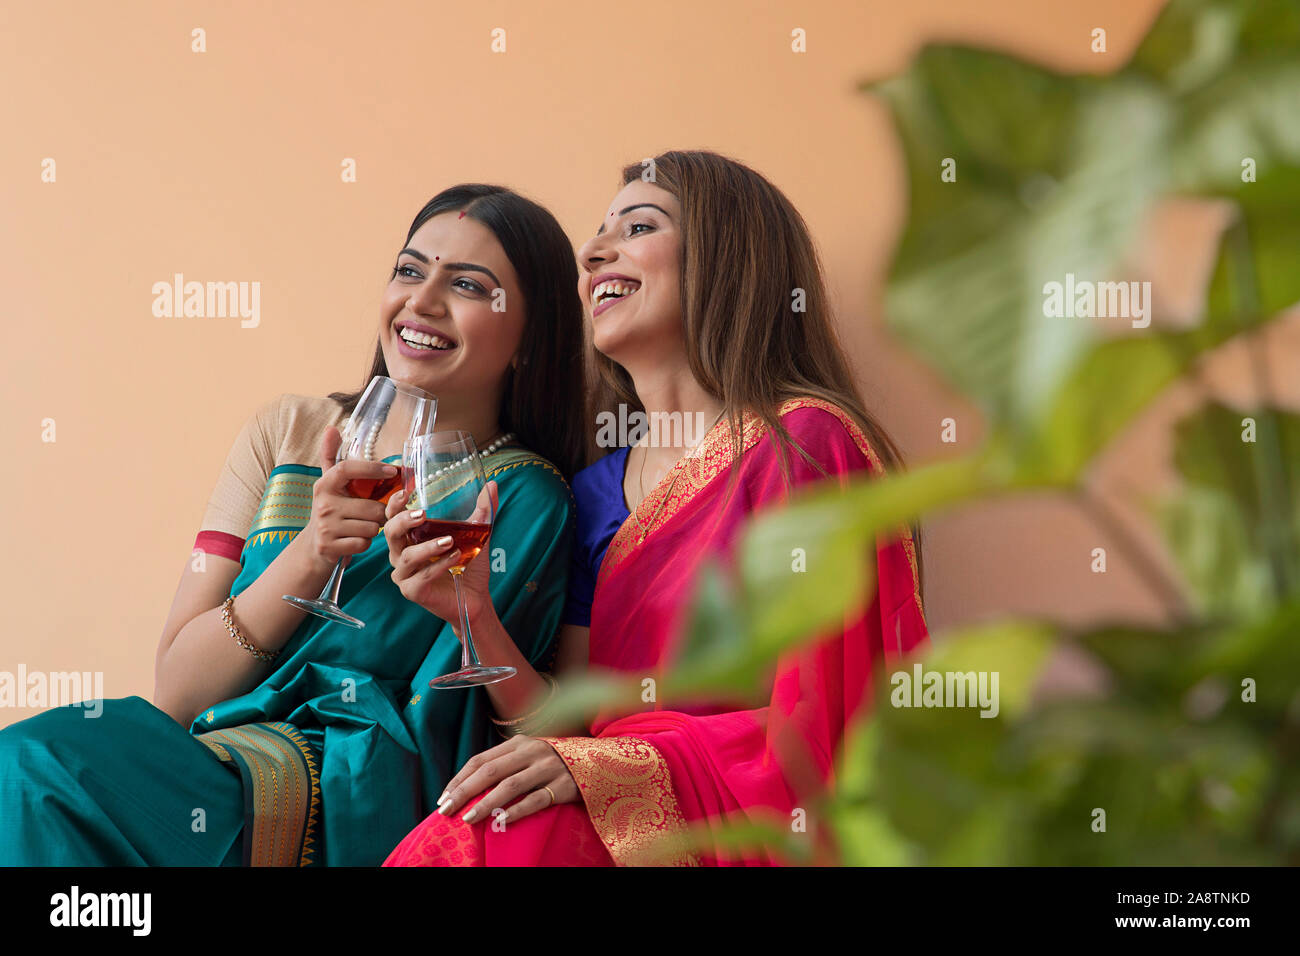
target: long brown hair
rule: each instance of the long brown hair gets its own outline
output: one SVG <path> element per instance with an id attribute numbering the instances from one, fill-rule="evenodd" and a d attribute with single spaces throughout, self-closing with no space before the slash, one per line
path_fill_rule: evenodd
<path id="1" fill-rule="evenodd" d="M 583 359 L 583 308 L 577 289 L 577 268 L 571 243 L 556 219 L 542 206 L 502 186 L 463 183 L 440 192 L 419 211 L 407 232 L 406 243 L 432 216 L 456 210 L 486 226 L 496 236 L 518 277 L 526 311 L 517 370 L 508 368 L 499 421 L 503 429 L 515 432 L 522 444 L 551 461 L 569 479 L 582 466 L 586 440 L 580 416 L 586 396 L 586 371 Z M 388 375 L 381 344 L 377 341 L 366 384 L 376 375 Z M 352 412 L 365 387 L 355 392 L 333 392 L 329 397 L 340 403 L 346 412 Z"/>
<path id="2" fill-rule="evenodd" d="M 789 477 L 788 452 L 792 449 L 820 471 L 825 471 L 794 441 L 780 421 L 779 406 L 788 399 L 814 396 L 839 406 L 858 424 L 887 470 L 902 469 L 902 456 L 890 436 L 864 405 L 836 332 L 820 261 L 806 223 L 787 197 L 763 176 L 743 164 L 710 151 L 673 151 L 654 156 L 653 165 L 632 163 L 621 171 L 624 186 L 654 173 L 651 181 L 674 196 L 681 205 L 681 307 L 689 366 L 700 387 L 723 404 L 739 452 L 741 414 L 747 411 L 759 417 L 773 431 L 783 472 Z M 620 401 L 644 412 L 629 374 L 622 366 L 597 351 L 593 361 L 605 388 L 597 403 Z M 794 311 L 793 302 L 801 291 L 803 311 Z M 919 529 L 913 529 L 919 559 Z"/>

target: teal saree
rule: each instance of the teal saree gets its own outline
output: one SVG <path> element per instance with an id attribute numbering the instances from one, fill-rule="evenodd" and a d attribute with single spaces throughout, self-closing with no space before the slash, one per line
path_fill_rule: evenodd
<path id="1" fill-rule="evenodd" d="M 393 580 L 383 534 L 348 564 L 339 603 L 367 623 L 358 631 L 310 615 L 301 623 L 258 687 L 239 697 L 210 705 L 187 730 L 140 697 L 106 700 L 98 718 L 81 706 L 59 707 L 0 730 L 0 865 L 378 865 L 404 836 L 431 812 L 446 782 L 470 756 L 498 743 L 485 688 L 430 691 L 428 680 L 460 667 L 460 644 L 450 625 L 402 597 Z M 499 511 L 490 544 L 492 599 L 505 626 L 534 667 L 548 669 L 561 622 L 573 529 L 573 504 L 568 487 L 553 466 L 530 452 L 507 448 L 484 461 L 499 486 Z M 317 468 L 283 464 L 272 471 L 240 558 L 242 568 L 230 590 L 236 596 L 257 578 L 307 522 Z"/>

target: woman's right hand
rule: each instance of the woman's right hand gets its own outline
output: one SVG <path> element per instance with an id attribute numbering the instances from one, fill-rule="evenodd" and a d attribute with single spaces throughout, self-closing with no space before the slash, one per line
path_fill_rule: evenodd
<path id="1" fill-rule="evenodd" d="M 337 429 L 331 426 L 325 429 L 320 446 L 320 464 L 323 474 L 314 484 L 311 516 L 307 525 L 299 535 L 305 542 L 307 553 L 320 567 L 330 569 L 341 558 L 366 551 L 385 524 L 385 506 L 383 502 L 355 497 L 346 490 L 347 482 L 359 478 L 378 478 L 397 473 L 395 467 L 384 463 L 352 459 L 335 462 L 335 456 L 341 443 L 341 436 Z"/>

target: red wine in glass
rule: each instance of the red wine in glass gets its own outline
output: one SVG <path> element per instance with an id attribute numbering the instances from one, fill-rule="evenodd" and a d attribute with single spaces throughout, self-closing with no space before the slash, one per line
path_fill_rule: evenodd
<path id="1" fill-rule="evenodd" d="M 385 448 L 404 447 L 404 441 L 431 433 L 436 419 L 437 401 L 435 397 L 414 386 L 383 376 L 375 376 L 362 394 L 343 432 L 336 459 L 379 460 Z M 313 599 L 286 594 L 283 600 L 315 615 L 354 628 L 364 628 L 364 621 L 345 612 L 338 604 L 343 574 L 350 559 L 349 555 L 339 559 L 319 596 Z M 373 479 L 353 479 L 347 483 L 347 491 L 355 497 L 378 501 L 385 500 L 403 486 L 403 468 L 399 466 L 396 476 Z"/>
<path id="2" fill-rule="evenodd" d="M 463 568 L 478 555 L 489 539 L 491 532 L 491 524 L 427 518 L 408 533 L 414 543 L 420 543 L 437 537 L 450 536 L 453 540 L 452 550 L 459 550 L 462 554 L 453 567 Z M 440 560 L 441 555 L 432 560 Z"/>
<path id="3" fill-rule="evenodd" d="M 398 465 L 398 474 L 392 477 L 370 478 L 358 478 L 350 480 L 346 485 L 346 490 L 353 496 L 386 503 L 392 494 L 405 486 L 403 469 Z"/>
<path id="4" fill-rule="evenodd" d="M 487 489 L 484 467 L 472 435 L 463 431 L 449 431 L 430 434 L 406 441 L 403 460 L 407 481 L 407 510 L 423 510 L 426 519 L 407 532 L 412 541 L 417 543 L 449 535 L 461 553 L 456 563 L 448 568 L 454 582 L 462 650 L 460 670 L 430 680 L 430 689 L 460 688 L 492 683 L 516 675 L 515 667 L 485 665 L 480 662 L 474 646 L 462 582 L 463 569 L 488 545 L 494 515 Z"/>

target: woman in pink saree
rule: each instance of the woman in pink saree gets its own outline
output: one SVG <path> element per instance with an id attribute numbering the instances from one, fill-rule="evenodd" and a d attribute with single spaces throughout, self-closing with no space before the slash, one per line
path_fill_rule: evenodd
<path id="1" fill-rule="evenodd" d="M 641 163 L 630 167 L 599 231 L 579 252 L 601 373 L 618 397 L 647 413 L 714 424 L 688 442 L 657 446 L 654 431 L 585 469 L 574 480 L 579 539 L 557 669 L 604 668 L 644 681 L 667 673 L 680 647 L 698 570 L 709 559 L 730 564 L 742 524 L 812 482 L 879 474 L 900 464 L 891 440 L 862 406 L 831 325 L 820 269 L 805 224 L 780 191 L 748 167 L 708 152 L 669 152 L 655 158 L 650 182 Z M 872 673 L 915 649 L 927 639 L 915 546 L 908 528 L 875 545 L 876 582 L 870 597 L 838 628 L 780 659 L 761 697 L 764 705 L 636 699 L 597 715 L 583 736 L 528 737 L 526 720 L 499 723 L 507 742 L 472 758 L 451 781 L 436 811 L 395 848 L 384 865 L 758 865 L 784 862 L 768 849 L 728 851 L 706 836 L 727 823 L 764 819 L 788 826 L 793 812 L 833 784 L 833 769 L 846 729 L 870 704 Z M 386 528 L 395 578 L 404 594 L 438 613 L 447 613 L 445 544 L 406 545 L 407 517 L 393 510 Z M 478 600 L 471 621 L 481 659 L 515 660 L 486 599 Z M 543 692 L 547 681 L 531 670 L 522 676 Z M 683 840 L 688 826 L 706 834 L 704 842 Z M 471 585 L 485 593 L 486 567 Z"/>

